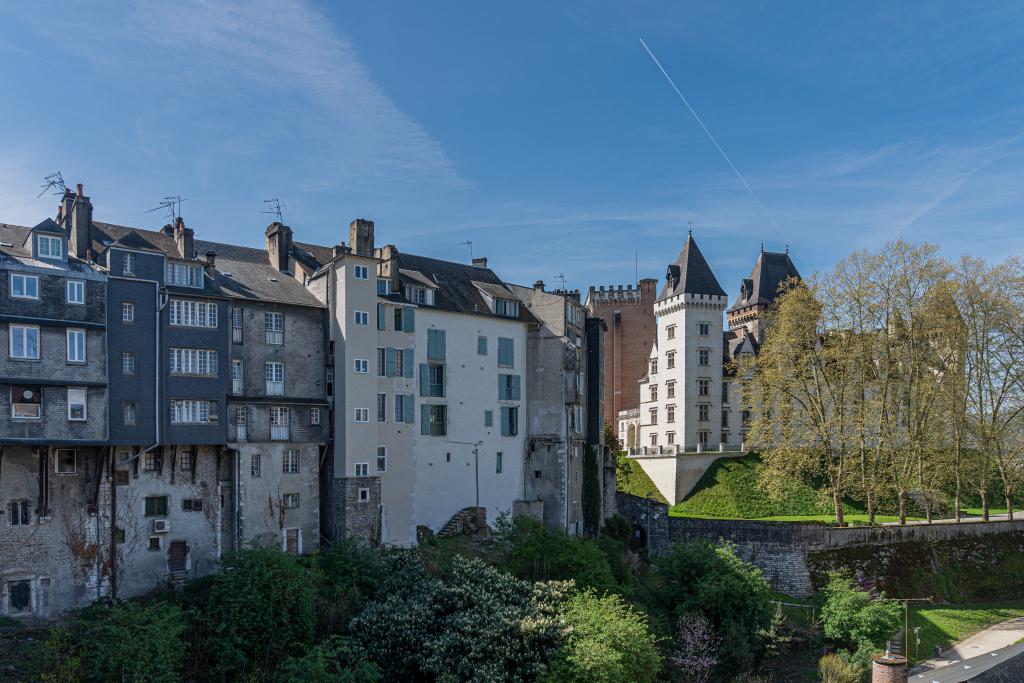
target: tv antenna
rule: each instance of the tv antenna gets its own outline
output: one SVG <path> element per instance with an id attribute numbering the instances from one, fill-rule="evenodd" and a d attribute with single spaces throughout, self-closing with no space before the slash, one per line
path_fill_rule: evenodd
<path id="1" fill-rule="evenodd" d="M 459 243 L 459 246 L 467 246 L 469 250 L 471 263 L 473 259 L 473 247 L 472 249 L 473 242 L 467 239 L 466 241 Z"/>
<path id="2" fill-rule="evenodd" d="M 283 224 L 283 210 L 287 208 L 286 206 L 280 203 L 279 199 L 277 197 L 265 200 L 264 199 L 264 204 L 268 205 L 267 210 L 261 211 L 261 213 L 275 215 L 277 216 L 277 222 Z"/>
<path id="3" fill-rule="evenodd" d="M 55 196 L 62 196 L 66 194 L 67 190 L 64 180 L 59 170 L 45 177 L 41 192 L 36 196 L 39 198 L 48 191 L 52 189 Z"/>
<path id="4" fill-rule="evenodd" d="M 563 272 L 558 274 L 553 278 L 561 281 L 561 289 L 564 291 L 566 287 L 566 277 Z"/>
<path id="5" fill-rule="evenodd" d="M 181 214 L 180 209 L 181 203 L 187 200 L 179 195 L 165 196 L 158 206 L 146 211 L 149 213 L 163 209 L 165 210 L 164 217 L 171 219 L 171 225 L 176 223 Z"/>

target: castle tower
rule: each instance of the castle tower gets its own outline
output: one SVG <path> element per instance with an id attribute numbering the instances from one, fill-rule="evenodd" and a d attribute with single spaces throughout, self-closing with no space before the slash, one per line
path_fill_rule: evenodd
<path id="1" fill-rule="evenodd" d="M 668 266 L 664 283 L 654 306 L 657 327 L 655 341 L 649 357 L 649 372 L 641 382 L 640 447 L 695 448 L 698 444 L 704 449 L 717 449 L 719 441 L 722 391 L 723 345 L 722 313 L 728 304 L 727 297 L 690 233 L 676 260 Z"/>
<path id="2" fill-rule="evenodd" d="M 790 278 L 801 279 L 800 275 L 789 256 L 788 247 L 785 253 L 765 252 L 763 247 L 749 277 L 742 280 L 739 294 L 727 312 L 729 329 L 735 331 L 742 328 L 753 336 L 758 345 L 764 340 L 764 316 L 776 298 L 781 285 Z"/>

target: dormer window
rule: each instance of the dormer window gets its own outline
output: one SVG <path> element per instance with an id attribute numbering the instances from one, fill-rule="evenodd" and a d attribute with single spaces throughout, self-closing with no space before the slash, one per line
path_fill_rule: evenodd
<path id="1" fill-rule="evenodd" d="M 203 281 L 202 272 L 198 264 L 175 262 L 168 261 L 165 265 L 165 278 L 166 284 L 186 287 L 199 288 L 203 288 Z"/>
<path id="2" fill-rule="evenodd" d="M 425 287 L 415 286 L 407 286 L 406 290 L 407 299 L 413 303 L 423 305 L 432 305 L 433 301 L 433 291 Z"/>
<path id="3" fill-rule="evenodd" d="M 519 310 L 518 301 L 508 299 L 496 298 L 495 301 L 495 314 L 502 317 L 517 318 L 519 317 Z"/>
<path id="4" fill-rule="evenodd" d="M 37 251 L 36 255 L 38 258 L 57 259 L 63 260 L 64 256 L 61 237 L 42 235 L 37 235 Z"/>

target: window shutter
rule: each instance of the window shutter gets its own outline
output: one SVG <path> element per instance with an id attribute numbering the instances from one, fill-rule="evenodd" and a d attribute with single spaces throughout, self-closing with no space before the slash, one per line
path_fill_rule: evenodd
<path id="1" fill-rule="evenodd" d="M 501 426 L 501 434 L 504 436 L 510 436 L 510 412 L 509 408 L 504 406 L 500 408 Z"/>
<path id="2" fill-rule="evenodd" d="M 511 400 L 520 400 L 520 375 L 512 375 L 511 378 L 512 382 L 511 391 Z"/>
<path id="3" fill-rule="evenodd" d="M 404 406 L 403 404 L 404 420 L 407 423 L 414 423 L 414 397 L 412 394 L 404 395 Z"/>
<path id="4" fill-rule="evenodd" d="M 392 377 L 396 376 L 396 349 L 389 347 L 385 349 L 385 376 Z"/>
<path id="5" fill-rule="evenodd" d="M 478 355 L 487 355 L 487 337 L 483 336 L 478 336 Z"/>
<path id="6" fill-rule="evenodd" d="M 383 303 L 377 303 L 377 330 L 386 330 L 386 309 Z"/>
<path id="7" fill-rule="evenodd" d="M 403 375 L 407 378 L 414 378 L 414 369 L 413 349 L 402 349 L 403 359 Z"/>
<path id="8" fill-rule="evenodd" d="M 419 380 L 419 396 L 424 397 L 429 396 L 429 384 L 430 380 L 429 375 L 429 366 L 425 363 L 421 363 L 419 373 L 420 373 Z"/>
<path id="9" fill-rule="evenodd" d="M 412 332 L 415 328 L 414 324 L 415 310 L 412 306 L 403 307 L 403 329 L 407 332 Z"/>
<path id="10" fill-rule="evenodd" d="M 493 427 L 493 411 L 489 410 L 484 410 L 484 427 Z"/>
<path id="11" fill-rule="evenodd" d="M 421 435 L 429 435 L 429 404 L 421 404 Z"/>
<path id="12" fill-rule="evenodd" d="M 506 375 L 500 374 L 498 376 L 498 400 L 505 400 L 505 395 Z"/>
<path id="13" fill-rule="evenodd" d="M 436 330 L 437 343 L 438 359 L 443 360 L 446 358 L 446 334 L 445 330 Z"/>

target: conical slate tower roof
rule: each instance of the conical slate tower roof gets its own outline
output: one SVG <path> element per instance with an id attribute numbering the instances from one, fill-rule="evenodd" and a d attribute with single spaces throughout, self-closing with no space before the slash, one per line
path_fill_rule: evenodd
<path id="1" fill-rule="evenodd" d="M 668 266 L 665 283 L 657 300 L 660 301 L 679 294 L 701 294 L 719 296 L 726 296 L 724 291 L 715 277 L 693 238 L 691 233 L 674 263 Z"/>
<path id="2" fill-rule="evenodd" d="M 760 304 L 769 305 L 774 301 L 783 282 L 790 278 L 801 279 L 800 275 L 789 256 L 788 251 L 784 253 L 766 252 L 762 250 L 749 278 L 742 281 L 740 292 L 729 311 L 733 311 Z"/>

